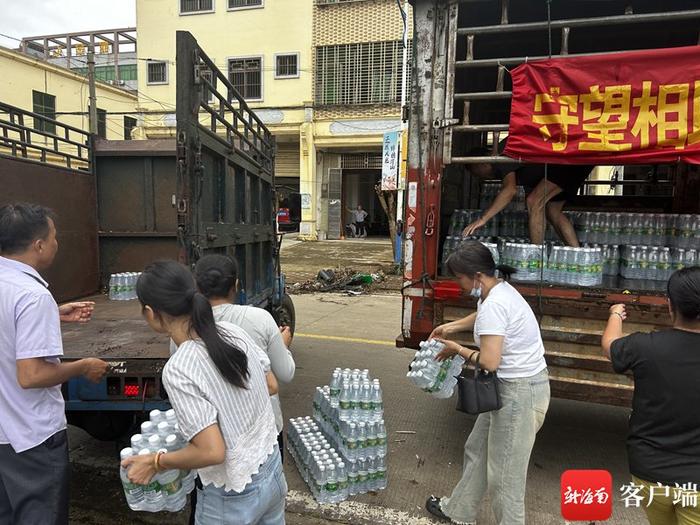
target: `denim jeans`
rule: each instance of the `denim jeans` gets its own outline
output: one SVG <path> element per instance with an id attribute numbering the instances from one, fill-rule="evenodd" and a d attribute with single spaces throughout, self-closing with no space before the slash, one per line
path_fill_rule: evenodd
<path id="1" fill-rule="evenodd" d="M 441 498 L 441 510 L 455 522 L 475 525 L 483 495 L 488 492 L 498 525 L 525 525 L 525 507 L 524 502 L 528 465 L 536 434 L 543 424 L 550 400 L 549 372 L 545 370 L 531 377 L 512 379 L 499 379 L 499 390 L 503 405 L 500 410 L 479 415 L 464 447 L 463 475 L 449 498 Z"/>
<path id="2" fill-rule="evenodd" d="M 202 489 L 198 489 L 195 523 L 199 525 L 285 525 L 285 500 L 288 489 L 281 462 L 279 450 L 276 446 L 274 451 L 260 468 L 260 472 L 253 476 L 252 480 L 241 493 L 225 491 L 223 487 L 217 488 L 212 485 L 207 485 Z"/>

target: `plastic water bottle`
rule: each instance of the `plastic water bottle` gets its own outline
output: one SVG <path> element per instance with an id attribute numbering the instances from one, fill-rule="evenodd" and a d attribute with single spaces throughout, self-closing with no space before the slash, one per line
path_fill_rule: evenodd
<path id="1" fill-rule="evenodd" d="M 148 440 L 148 448 L 153 451 L 157 451 L 163 448 L 164 443 L 162 439 L 157 434 L 151 435 Z"/>
<path id="2" fill-rule="evenodd" d="M 132 510 L 137 511 L 143 510 L 145 502 L 144 492 L 142 486 L 131 482 L 128 477 L 127 469 L 120 466 L 120 476 L 127 503 Z M 123 461 L 134 455 L 134 452 L 130 446 L 121 450 L 120 455 L 121 460 Z"/>
<path id="3" fill-rule="evenodd" d="M 115 274 L 111 274 L 110 276 L 109 287 L 109 299 L 112 300 L 116 300 L 117 292 L 116 287 L 116 283 L 117 279 Z"/>
<path id="4" fill-rule="evenodd" d="M 157 436 L 160 437 L 161 441 L 164 443 L 167 437 L 172 434 L 173 430 L 172 426 L 166 421 L 161 421 L 157 426 Z"/>
<path id="5" fill-rule="evenodd" d="M 349 461 L 354 462 L 358 459 L 358 443 L 359 437 L 358 430 L 355 422 L 350 423 L 350 431 L 347 440 L 348 457 Z"/>
<path id="6" fill-rule="evenodd" d="M 338 501 L 346 500 L 349 494 L 348 479 L 348 475 L 345 463 L 340 461 L 337 466 L 336 470 L 336 474 L 338 486 Z"/>
<path id="7" fill-rule="evenodd" d="M 377 460 L 377 470 L 376 477 L 375 490 L 383 490 L 387 488 L 388 481 L 387 476 L 387 471 L 385 458 L 381 455 Z"/>
<path id="8" fill-rule="evenodd" d="M 658 268 L 658 274 L 659 280 L 666 281 L 670 278 L 672 272 L 671 265 L 671 259 L 670 248 L 664 246 L 659 253 Z"/>
<path id="9" fill-rule="evenodd" d="M 339 399 L 341 391 L 341 378 L 339 372 L 334 372 L 330 384 L 330 390 L 331 402 L 333 406 L 337 407 L 339 403 Z"/>
<path id="10" fill-rule="evenodd" d="M 366 493 L 368 490 L 368 475 L 367 462 L 364 460 L 358 460 L 358 485 L 359 493 L 362 494 Z"/>
<path id="11" fill-rule="evenodd" d="M 339 399 L 339 416 L 342 421 L 348 421 L 351 419 L 352 409 L 352 394 L 351 387 L 349 382 L 344 382 L 341 391 Z"/>
<path id="12" fill-rule="evenodd" d="M 144 501 L 143 510 L 151 512 L 158 512 L 164 509 L 164 498 L 156 475 L 149 484 L 142 486 Z M 154 452 L 147 448 L 140 450 L 139 455 L 150 455 Z"/>
<path id="13" fill-rule="evenodd" d="M 327 499 L 329 503 L 337 503 L 341 500 L 338 499 L 338 485 L 337 474 L 335 469 L 335 465 L 332 463 L 326 466 L 326 482 L 325 486 L 327 495 Z"/>
<path id="14" fill-rule="evenodd" d="M 375 379 L 373 382 L 372 389 L 371 405 L 372 415 L 371 419 L 376 422 L 383 418 L 383 394 L 379 380 Z"/>
<path id="15" fill-rule="evenodd" d="M 376 446 L 377 454 L 380 458 L 386 456 L 387 452 L 387 435 L 384 420 L 382 420 L 377 423 L 376 428 Z"/>
<path id="16" fill-rule="evenodd" d="M 658 273 L 659 253 L 658 248 L 656 246 L 649 248 L 648 257 L 648 263 L 646 277 L 649 280 L 660 280 L 659 271 Z"/>
<path id="17" fill-rule="evenodd" d="M 163 421 L 165 421 L 165 414 L 161 411 L 157 409 L 155 409 L 149 412 L 149 420 L 155 424 L 156 425 Z"/>
<path id="18" fill-rule="evenodd" d="M 141 434 L 144 440 L 148 440 L 152 436 L 155 434 L 156 430 L 154 423 L 150 421 L 146 421 L 141 424 Z"/>
<path id="19" fill-rule="evenodd" d="M 366 459 L 367 445 L 367 430 L 365 422 L 362 421 L 357 424 L 358 431 L 357 434 L 357 460 L 362 460 Z"/>
<path id="20" fill-rule="evenodd" d="M 143 438 L 141 434 L 134 434 L 130 439 L 132 454 L 137 455 L 141 449 L 147 446 L 146 442 Z"/>

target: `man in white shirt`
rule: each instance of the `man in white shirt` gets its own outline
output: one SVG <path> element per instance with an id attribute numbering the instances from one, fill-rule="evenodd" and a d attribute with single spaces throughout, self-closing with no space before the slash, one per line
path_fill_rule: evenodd
<path id="1" fill-rule="evenodd" d="M 58 248 L 53 214 L 45 207 L 29 204 L 0 206 L 0 337 L 0 468 L 0 525 L 68 525 L 68 476 L 69 470 L 65 412 L 60 384 L 80 375 L 98 383 L 107 371 L 107 363 L 93 358 L 67 363 L 60 363 L 63 354 L 60 321 L 87 321 L 92 308 L 91 303 L 73 303 L 59 308 L 48 289 L 48 285 L 38 272 L 51 266 Z"/>

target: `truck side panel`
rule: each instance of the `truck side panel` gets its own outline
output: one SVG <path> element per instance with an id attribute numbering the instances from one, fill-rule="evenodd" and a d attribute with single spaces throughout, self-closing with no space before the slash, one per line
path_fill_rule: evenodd
<path id="1" fill-rule="evenodd" d="M 17 201 L 39 203 L 54 210 L 58 232 L 59 251 L 52 267 L 43 275 L 51 285 L 51 290 L 58 303 L 92 294 L 98 290 L 99 282 L 95 179 L 92 173 L 29 161 L 0 157 L 0 205 Z"/>

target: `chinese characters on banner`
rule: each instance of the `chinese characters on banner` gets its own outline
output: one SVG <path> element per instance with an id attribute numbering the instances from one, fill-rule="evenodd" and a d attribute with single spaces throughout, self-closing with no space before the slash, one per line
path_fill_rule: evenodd
<path id="1" fill-rule="evenodd" d="M 391 191 L 399 189 L 397 181 L 399 168 L 399 132 L 384 133 L 382 161 L 382 168 L 381 191 Z"/>
<path id="2" fill-rule="evenodd" d="M 561 164 L 618 164 L 678 162 L 700 163 L 700 46 L 611 54 L 596 56 L 551 59 L 523 64 L 512 71 L 513 91 L 509 133 L 505 155 L 524 161 Z"/>

